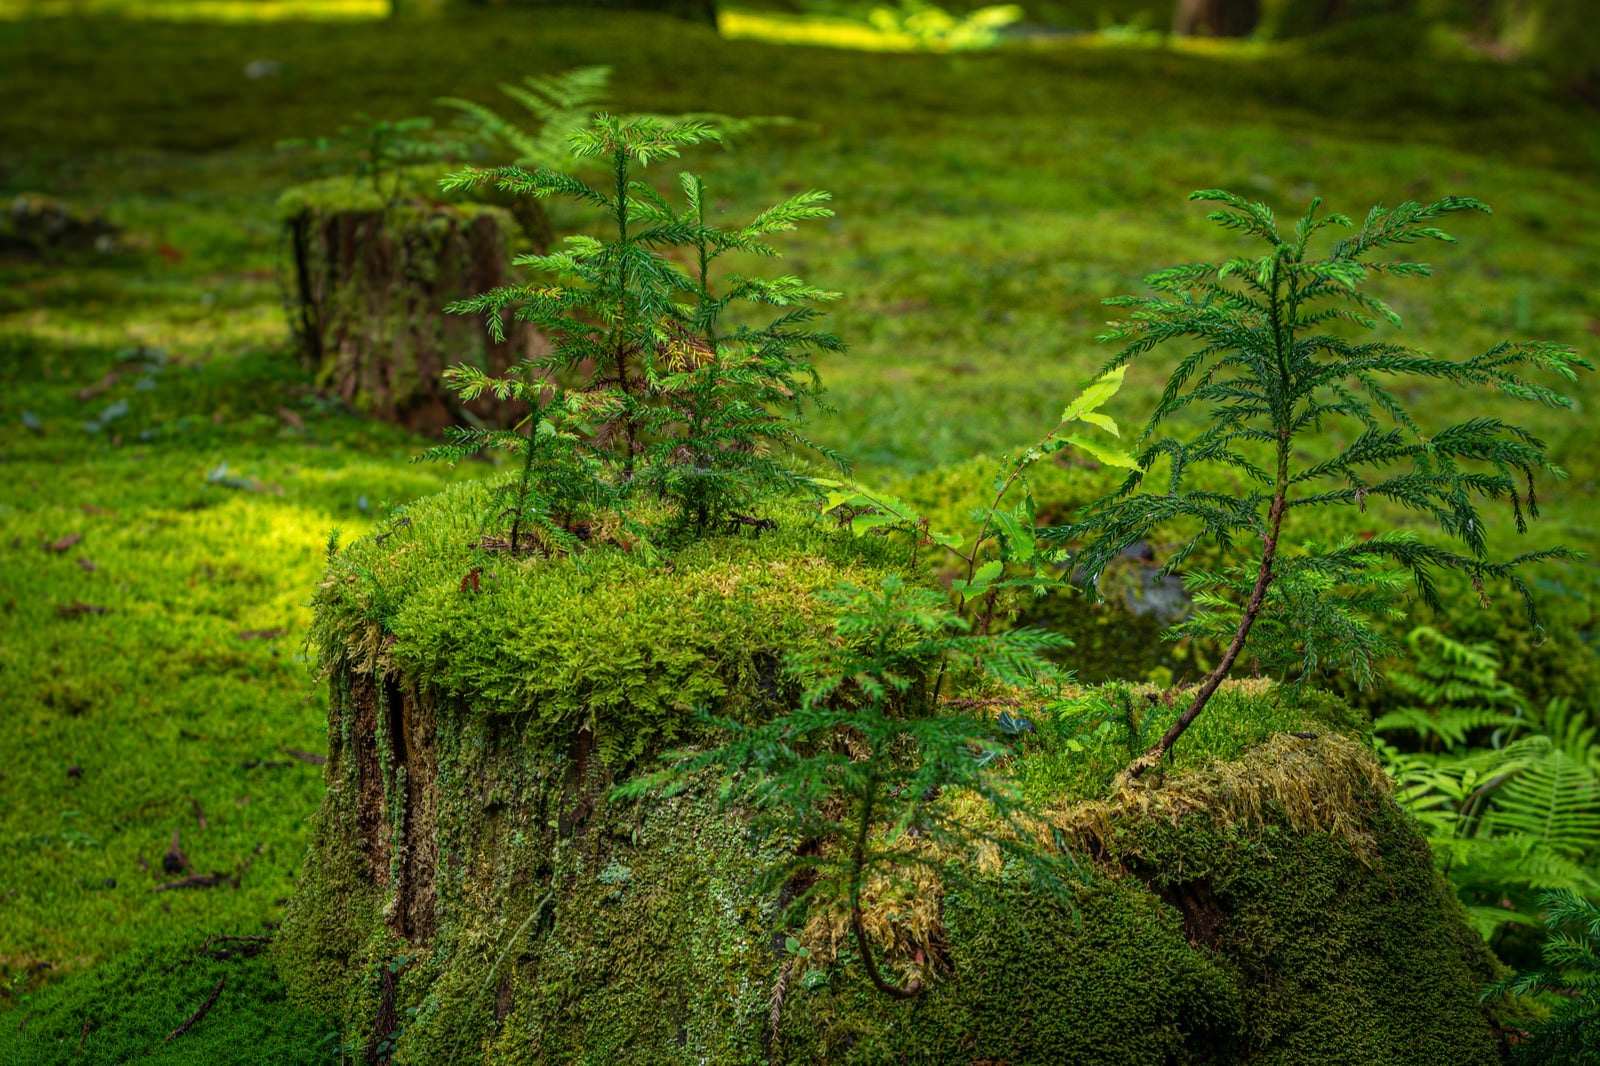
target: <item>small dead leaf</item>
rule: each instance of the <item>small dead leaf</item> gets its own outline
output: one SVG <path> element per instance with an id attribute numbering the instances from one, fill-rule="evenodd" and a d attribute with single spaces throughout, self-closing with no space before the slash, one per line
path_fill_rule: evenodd
<path id="1" fill-rule="evenodd" d="M 266 629 L 255 629 L 242 631 L 238 635 L 239 639 L 247 641 L 252 640 L 275 639 L 287 634 L 288 630 L 284 628 L 268 628 Z"/>
<path id="2" fill-rule="evenodd" d="M 43 546 L 45 551 L 59 553 L 65 552 L 83 540 L 83 533 L 72 533 L 61 537 Z"/>
<path id="3" fill-rule="evenodd" d="M 185 253 L 180 249 L 168 243 L 163 242 L 158 246 L 157 251 L 158 256 L 168 263 L 176 263 L 182 261 L 185 257 Z"/>
<path id="4" fill-rule="evenodd" d="M 120 375 L 114 371 L 108 373 L 97 382 L 76 392 L 75 396 L 78 401 L 85 401 L 91 400 L 106 392 L 120 380 Z"/>
<path id="5" fill-rule="evenodd" d="M 94 516 L 106 516 L 115 517 L 119 514 L 116 510 L 104 508 L 91 504 L 85 504 L 79 508 L 85 515 Z"/>
<path id="6" fill-rule="evenodd" d="M 94 561 L 86 557 L 80 556 L 77 560 L 78 565 L 87 572 L 95 572 L 98 568 Z"/>
<path id="7" fill-rule="evenodd" d="M 304 431 L 305 427 L 304 421 L 298 414 L 286 407 L 280 407 L 277 410 L 278 416 L 288 425 L 297 430 Z"/>
<path id="8" fill-rule="evenodd" d="M 480 579 L 482 571 L 481 567 L 475 567 L 461 580 L 459 588 L 460 592 L 464 593 L 468 591 L 476 592 L 480 591 Z"/>
<path id="9" fill-rule="evenodd" d="M 87 615 L 103 615 L 109 613 L 111 609 L 105 606 L 90 604 L 76 600 L 69 604 L 56 604 L 55 609 L 58 615 L 69 617 Z"/>

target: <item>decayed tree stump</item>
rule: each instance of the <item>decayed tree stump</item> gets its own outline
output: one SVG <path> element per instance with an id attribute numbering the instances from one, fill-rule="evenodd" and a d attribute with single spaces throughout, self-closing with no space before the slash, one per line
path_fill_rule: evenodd
<path id="1" fill-rule="evenodd" d="M 360 412 L 431 435 L 464 421 L 500 424 L 515 413 L 489 396 L 465 405 L 440 381 L 444 369 L 459 362 L 473 363 L 494 375 L 537 349 L 541 338 L 529 326 L 508 322 L 505 341 L 493 342 L 478 316 L 446 314 L 447 304 L 510 282 L 511 242 L 520 229 L 507 211 L 489 205 L 408 201 L 386 206 L 294 190 L 282 203 L 291 261 L 291 317 L 303 361 L 319 383 Z"/>
<path id="2" fill-rule="evenodd" d="M 469 481 L 408 505 L 409 524 L 346 546 L 319 585 L 312 634 L 329 681 L 327 791 L 313 821 L 304 872 L 271 948 L 291 1002 L 341 1015 L 341 1041 L 370 1063 L 553 1066 L 608 1062 L 657 1066 L 1012 1062 L 1109 1066 L 1237 1062 L 1244 1048 L 1255 1066 L 1348 1063 L 1496 1064 L 1494 1020 L 1476 992 L 1499 971 L 1368 747 L 1360 714 L 1331 697 L 1249 680 L 1231 684 L 1219 709 L 1232 739 L 1261 720 L 1299 726 L 1225 758 L 1207 756 L 1129 791 L 1061 792 L 1041 812 L 1077 866 L 1069 905 L 1009 864 L 973 855 L 970 877 L 863 897 L 888 967 L 927 980 L 917 1001 L 898 1004 L 875 992 L 846 946 L 844 907 L 822 895 L 787 913 L 798 884 L 774 885 L 766 874 L 797 842 L 722 804 L 709 774 L 678 790 L 621 799 L 611 786 L 658 764 L 656 752 L 703 739 L 691 710 L 700 701 L 735 721 L 766 721 L 799 698 L 781 657 L 832 640 L 832 608 L 816 594 L 845 580 L 870 587 L 904 564 L 893 541 L 835 536 L 802 505 L 776 513 L 780 527 L 759 537 L 731 531 L 674 554 L 670 568 L 636 554 L 497 561 L 478 587 L 461 580 L 483 559 L 473 532 L 495 499 L 492 485 Z"/>

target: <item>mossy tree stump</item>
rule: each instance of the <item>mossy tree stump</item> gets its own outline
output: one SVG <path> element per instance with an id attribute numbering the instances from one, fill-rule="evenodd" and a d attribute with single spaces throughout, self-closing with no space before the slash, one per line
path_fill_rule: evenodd
<path id="1" fill-rule="evenodd" d="M 711 536 L 654 565 L 619 547 L 589 547 L 581 561 L 493 555 L 474 547 L 489 489 L 465 484 L 408 508 L 410 522 L 353 545 L 335 559 L 318 598 L 314 637 L 331 681 L 327 786 L 303 877 L 273 951 L 294 1000 L 343 1007 L 346 1040 L 369 1063 L 879 1063 L 1272 1064 L 1276 1066 L 1489 1066 L 1497 1060 L 1493 1024 L 1475 993 L 1497 971 L 1371 755 L 1355 715 L 1331 698 L 1291 705 L 1268 684 L 1226 688 L 1165 779 L 1059 797 L 1043 809 L 1084 873 L 1070 905 L 1032 892 L 1022 871 L 976 859 L 974 886 L 931 886 L 915 900 L 866 899 L 885 967 L 927 976 L 924 993 L 890 1002 L 868 984 L 838 921 L 823 909 L 785 928 L 781 892 L 762 888 L 762 870 L 796 841 L 765 838 L 703 787 L 628 803 L 608 800 L 610 788 L 668 746 L 695 742 L 694 707 L 749 721 L 783 711 L 797 695 L 779 666 L 784 652 L 830 638 L 831 619 L 814 594 L 843 580 L 870 586 L 906 565 L 889 541 L 832 534 L 802 510 L 779 512 L 776 532 Z M 1027 757 L 1103 760 L 1108 783 L 1126 752 Z M 1052 779 L 1052 769 L 1017 762 L 1018 779 Z"/>
<path id="2" fill-rule="evenodd" d="M 490 205 L 409 199 L 385 205 L 365 186 L 339 178 L 293 189 L 279 202 L 290 255 L 292 319 L 303 362 L 320 384 L 360 412 L 434 436 L 448 426 L 476 420 L 500 425 L 519 414 L 487 396 L 465 406 L 440 380 L 445 368 L 466 361 L 496 375 L 540 346 L 538 334 L 526 325 L 508 322 L 505 341 L 492 341 L 479 317 L 445 314 L 448 303 L 510 283 L 511 250 L 522 229 L 507 210 Z"/>

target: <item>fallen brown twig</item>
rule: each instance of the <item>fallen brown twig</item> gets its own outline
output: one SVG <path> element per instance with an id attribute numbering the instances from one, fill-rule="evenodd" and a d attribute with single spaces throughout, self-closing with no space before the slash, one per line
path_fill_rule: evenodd
<path id="1" fill-rule="evenodd" d="M 178 889 L 215 887 L 223 885 L 228 885 L 236 889 L 239 887 L 239 877 L 222 874 L 211 875 L 192 875 L 175 881 L 165 882 L 156 886 L 152 891 L 158 892 Z"/>
<path id="2" fill-rule="evenodd" d="M 226 978 L 222 978 L 210 994 L 195 1012 L 185 1022 L 168 1034 L 163 1043 L 169 1043 L 176 1038 L 182 1035 L 202 1019 L 211 1008 L 217 999 L 225 984 Z"/>

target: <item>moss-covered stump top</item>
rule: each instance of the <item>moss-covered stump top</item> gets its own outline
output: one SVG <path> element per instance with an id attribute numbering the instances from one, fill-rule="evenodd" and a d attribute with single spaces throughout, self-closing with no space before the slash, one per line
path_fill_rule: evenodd
<path id="1" fill-rule="evenodd" d="M 444 697 L 460 697 L 477 714 L 531 714 L 531 734 L 564 747 L 575 729 L 587 727 L 606 761 L 631 757 L 674 737 L 699 707 L 736 717 L 791 695 L 781 667 L 784 654 L 829 639 L 833 609 L 817 601 L 815 593 L 845 581 L 874 586 L 901 567 L 897 549 L 877 538 L 850 538 L 831 531 L 802 506 L 771 513 L 778 528 L 717 530 L 677 550 L 649 554 L 624 533 L 593 535 L 590 545 L 577 555 L 556 557 L 484 549 L 484 519 L 496 509 L 493 483 L 473 482 L 414 503 L 381 531 L 336 554 L 318 596 L 312 636 L 329 671 L 377 675 Z"/>
<path id="2" fill-rule="evenodd" d="M 322 216 L 345 212 L 356 213 L 388 211 L 398 218 L 433 216 L 447 211 L 465 219 L 487 213 L 509 223 L 511 216 L 506 209 L 444 192 L 439 187 L 439 179 L 446 175 L 450 169 L 435 166 L 406 167 L 398 175 L 386 174 L 381 178 L 381 189 L 368 177 L 345 175 L 323 178 L 288 187 L 278 198 L 275 208 L 278 216 L 284 222 L 307 214 Z M 399 196 L 389 195 L 397 187 Z"/>

